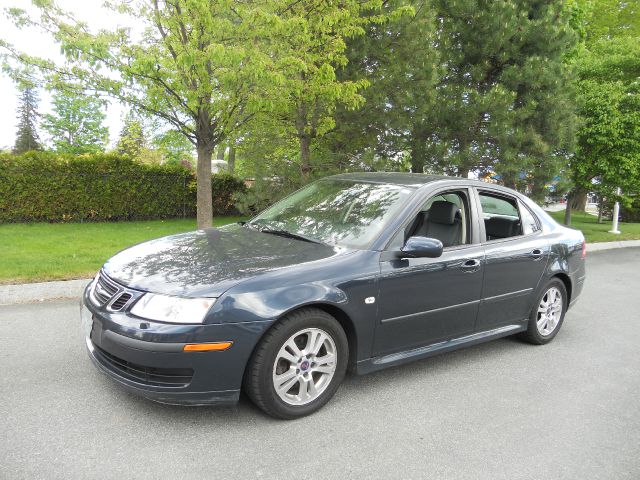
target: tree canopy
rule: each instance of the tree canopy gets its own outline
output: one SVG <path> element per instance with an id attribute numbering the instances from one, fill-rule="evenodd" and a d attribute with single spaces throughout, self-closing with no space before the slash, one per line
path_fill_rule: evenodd
<path id="1" fill-rule="evenodd" d="M 630 194 L 638 183 L 638 65 L 640 38 L 640 5 L 622 0 L 275 0 L 267 2 L 232 2 L 225 0 L 114 0 L 106 3 L 115 13 L 135 17 L 140 27 L 95 31 L 49 1 L 36 1 L 38 14 L 31 17 L 18 8 L 9 11 L 20 27 L 45 29 L 59 44 L 66 60 L 60 63 L 29 56 L 0 39 L 6 67 L 17 78 L 37 81 L 55 90 L 93 93 L 125 103 L 139 118 L 154 117 L 168 135 L 151 139 L 160 151 L 139 148 L 142 141 L 134 121 L 126 125 L 117 148 L 148 162 L 182 161 L 194 148 L 197 152 L 198 226 L 211 225 L 211 159 L 215 151 L 233 163 L 237 174 L 277 183 L 278 188 L 255 188 L 273 198 L 315 177 L 343 170 L 404 170 L 461 175 L 488 176 L 542 200 L 552 179 L 559 177 L 577 193 L 593 189 L 610 198 L 618 185 Z"/>
<path id="2" fill-rule="evenodd" d="M 75 93 L 70 91 L 61 90 L 54 93 L 52 102 L 53 112 L 45 115 L 42 127 L 50 136 L 55 150 L 62 153 L 96 153 L 104 151 L 108 141 L 108 128 L 103 124 L 106 117 L 104 110 L 104 102 L 94 96 Z"/>
<path id="3" fill-rule="evenodd" d="M 577 134 L 577 143 L 566 172 L 573 184 L 565 220 L 569 224 L 571 209 L 584 210 L 587 191 L 599 192 L 601 198 L 619 198 L 616 194 L 618 188 L 622 189 L 622 200 L 640 192 L 640 9 L 637 3 L 618 0 L 599 0 L 592 2 L 577 0 L 579 12 L 575 28 L 581 35 L 581 43 L 574 56 L 569 59 L 569 64 L 576 71 L 577 110 L 580 122 Z"/>
<path id="4" fill-rule="evenodd" d="M 50 83 L 78 85 L 114 97 L 140 111 L 163 119 L 188 138 L 198 151 L 198 226 L 211 226 L 211 156 L 218 144 L 258 113 L 268 111 L 285 116 L 293 115 L 303 158 L 308 154 L 307 140 L 330 127 L 332 103 L 339 101 L 355 107 L 361 101 L 356 92 L 363 83 L 336 82 L 334 68 L 344 64 L 344 39 L 361 33 L 363 23 L 379 20 L 369 13 L 381 7 L 382 0 L 350 0 L 339 2 L 287 0 L 268 2 L 238 2 L 199 0 L 121 0 L 107 4 L 114 10 L 136 17 L 145 29 L 140 40 L 127 28 L 92 33 L 88 26 L 75 20 L 71 14 L 61 10 L 52 2 L 37 2 L 41 16 L 33 19 L 20 9 L 10 11 L 19 25 L 40 27 L 52 33 L 66 57 L 66 64 L 60 65 L 19 52 L 4 41 L 4 48 L 22 63 L 39 69 Z"/>
<path id="5" fill-rule="evenodd" d="M 582 119 L 575 156 L 571 163 L 571 169 L 575 185 L 584 190 L 596 191 L 611 199 L 618 187 L 627 193 L 640 193 L 640 80 L 640 44 L 635 37 L 614 39 L 603 39 L 593 44 L 587 52 L 580 57 L 578 62 L 580 103 L 579 112 Z"/>
<path id="6" fill-rule="evenodd" d="M 147 142 L 145 136 L 142 122 L 129 113 L 125 119 L 116 147 L 118 153 L 127 155 L 133 158 L 137 158 L 145 147 Z"/>

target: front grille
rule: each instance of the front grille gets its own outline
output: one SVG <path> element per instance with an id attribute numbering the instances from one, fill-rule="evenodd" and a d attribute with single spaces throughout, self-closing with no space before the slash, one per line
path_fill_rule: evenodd
<path id="1" fill-rule="evenodd" d="M 191 382 L 194 373 L 192 369 L 186 368 L 162 368 L 142 366 L 119 358 L 105 351 L 96 345 L 94 345 L 99 361 L 121 376 L 135 382 L 151 386 L 180 387 L 185 387 Z"/>
<path id="2" fill-rule="evenodd" d="M 110 308 L 115 311 L 118 311 L 122 309 L 132 297 L 133 296 L 129 293 L 124 292 L 116 300 L 111 303 Z"/>
<path id="3" fill-rule="evenodd" d="M 102 305 L 106 304 L 118 291 L 118 286 L 109 280 L 101 271 L 95 284 L 93 291 L 95 299 Z"/>

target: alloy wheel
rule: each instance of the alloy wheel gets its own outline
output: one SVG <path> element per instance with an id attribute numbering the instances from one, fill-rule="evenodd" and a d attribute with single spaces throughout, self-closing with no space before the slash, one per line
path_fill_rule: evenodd
<path id="1" fill-rule="evenodd" d="M 273 385 L 278 396 L 286 403 L 290 405 L 305 405 L 317 399 L 327 388 L 335 374 L 337 363 L 337 350 L 334 340 L 326 331 L 316 328 L 307 328 L 292 335 L 282 346 L 278 352 L 273 367 Z"/>
<path id="2" fill-rule="evenodd" d="M 557 287 L 550 287 L 543 296 L 537 310 L 537 329 L 540 335 L 545 336 L 552 334 L 557 327 L 562 317 L 563 303 L 563 295 Z"/>

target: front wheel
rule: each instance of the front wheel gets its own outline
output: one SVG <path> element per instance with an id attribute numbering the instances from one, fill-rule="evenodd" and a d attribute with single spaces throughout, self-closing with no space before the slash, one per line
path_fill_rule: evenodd
<path id="1" fill-rule="evenodd" d="M 305 308 L 289 315 L 282 319 L 269 330 L 256 349 L 249 363 L 245 377 L 244 385 L 245 391 L 255 404 L 265 412 L 275 417 L 286 419 L 293 419 L 311 414 L 326 404 L 336 391 L 345 376 L 348 359 L 348 341 L 342 328 L 335 318 L 321 310 L 313 308 Z"/>
<path id="2" fill-rule="evenodd" d="M 533 308 L 530 316 L 527 331 L 523 333 L 523 337 L 531 343 L 539 345 L 545 344 L 551 341 L 557 334 L 563 322 L 568 305 L 568 297 L 565 285 L 560 279 L 552 279 L 544 288 Z"/>

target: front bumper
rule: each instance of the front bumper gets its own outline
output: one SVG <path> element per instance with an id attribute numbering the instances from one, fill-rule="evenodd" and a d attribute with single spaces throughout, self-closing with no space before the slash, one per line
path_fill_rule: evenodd
<path id="1" fill-rule="evenodd" d="M 218 390 L 210 391 L 195 391 L 189 390 L 187 385 L 185 389 L 179 389 L 179 387 L 159 387 L 152 389 L 147 385 L 143 383 L 139 383 L 129 379 L 113 368 L 113 365 L 101 351 L 97 349 L 89 337 L 86 337 L 87 349 L 90 357 L 98 369 L 102 373 L 110 377 L 131 392 L 153 401 L 166 404 L 179 405 L 231 405 L 236 404 L 239 398 L 240 390 L 232 390 L 222 391 Z"/>
<path id="2" fill-rule="evenodd" d="M 255 344 L 271 322 L 254 322 L 238 324 L 196 325 L 173 325 L 142 320 L 123 313 L 107 312 L 93 305 L 85 290 L 82 307 L 90 322 L 85 331 L 88 354 L 98 369 L 128 390 L 151 400 L 163 403 L 185 405 L 213 405 L 233 404 L 238 401 L 244 370 Z M 183 352 L 185 343 L 215 342 L 216 341 L 234 341 L 232 347 L 225 351 Z"/>

